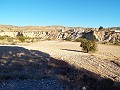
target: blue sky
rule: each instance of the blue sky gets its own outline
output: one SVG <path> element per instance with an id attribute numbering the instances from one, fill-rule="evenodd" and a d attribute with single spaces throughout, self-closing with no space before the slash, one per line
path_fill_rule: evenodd
<path id="1" fill-rule="evenodd" d="M 89 27 L 97 27 L 101 26 L 106 27 L 120 26 L 120 0 L 0 0 L 0 24 L 6 24 L 22 26 L 32 25 L 39 26 L 49 26 L 53 25 L 70 26 Z"/>

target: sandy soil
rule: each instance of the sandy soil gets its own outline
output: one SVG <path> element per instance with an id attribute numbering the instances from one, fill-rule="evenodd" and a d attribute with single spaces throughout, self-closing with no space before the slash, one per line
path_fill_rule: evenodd
<path id="1" fill-rule="evenodd" d="M 120 59 L 120 46 L 111 45 L 99 44 L 98 45 L 98 51 L 96 52 L 98 56 L 101 56 L 101 58 L 110 59 Z"/>
<path id="2" fill-rule="evenodd" d="M 28 45 L 24 45 L 25 48 L 29 49 L 38 50 L 49 54 L 50 56 L 55 58 L 64 60 L 79 67 L 81 67 L 93 72 L 97 73 L 104 77 L 108 77 L 115 80 L 120 81 L 120 68 L 119 64 L 115 64 L 117 63 L 113 62 L 117 60 L 119 63 L 120 59 L 119 60 L 120 56 L 120 46 L 109 45 L 105 45 L 99 44 L 98 47 L 98 51 L 94 54 L 83 53 L 81 48 L 80 46 L 79 48 L 80 44 L 79 42 L 69 42 L 53 41 L 40 41 L 42 42 L 33 43 Z"/>
<path id="3" fill-rule="evenodd" d="M 25 48 L 32 49 L 40 50 L 42 51 L 50 54 L 51 56 L 59 58 L 60 57 L 64 57 L 64 56 L 67 52 L 67 55 L 71 54 L 82 55 L 88 55 L 87 53 L 83 53 L 81 47 L 80 48 L 80 43 L 78 42 L 69 42 L 53 41 L 42 41 L 40 42 L 34 43 L 24 47 L 27 47 Z M 93 54 L 101 58 L 108 59 L 120 59 L 120 46 L 110 45 L 98 44 L 98 51 L 95 53 Z"/>

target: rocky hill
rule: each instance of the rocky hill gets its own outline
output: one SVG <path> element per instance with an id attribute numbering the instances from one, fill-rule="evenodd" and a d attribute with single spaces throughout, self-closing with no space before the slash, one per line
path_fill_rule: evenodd
<path id="1" fill-rule="evenodd" d="M 23 36 L 27 37 L 36 38 L 47 39 L 56 40 L 60 39 L 64 40 L 62 39 L 69 40 L 73 40 L 73 41 L 79 38 L 85 38 L 89 40 L 97 40 L 99 42 L 107 42 L 116 43 L 120 43 L 120 27 L 102 28 L 104 29 L 94 28 L 90 28 L 76 27 L 72 27 L 56 26 L 20 26 L 4 25 L 0 25 L 0 36 L 5 36 L 5 35 L 13 37 L 15 37 L 19 34 L 17 33 L 22 33 L 23 35 Z"/>

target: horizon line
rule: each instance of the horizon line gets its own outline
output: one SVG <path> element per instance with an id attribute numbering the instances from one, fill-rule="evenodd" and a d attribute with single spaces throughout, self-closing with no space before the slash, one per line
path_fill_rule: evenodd
<path id="1" fill-rule="evenodd" d="M 56 26 L 65 27 L 69 27 L 82 28 L 99 28 L 101 26 L 104 28 L 115 28 L 120 27 L 120 26 L 116 26 L 104 27 L 101 25 L 98 27 L 86 26 L 88 27 L 80 26 L 72 26 L 60 25 L 21 25 L 9 24 L 0 24 L 0 25 L 7 26 L 14 26 L 21 27 L 34 26 L 43 27 Z"/>

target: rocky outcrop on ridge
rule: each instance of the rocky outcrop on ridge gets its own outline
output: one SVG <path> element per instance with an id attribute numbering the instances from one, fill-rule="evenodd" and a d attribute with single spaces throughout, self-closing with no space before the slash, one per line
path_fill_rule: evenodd
<path id="1" fill-rule="evenodd" d="M 17 33 L 21 33 L 26 37 L 37 38 L 53 40 L 58 40 L 58 39 L 62 40 L 68 38 L 73 41 L 78 38 L 82 38 L 81 37 L 85 38 L 89 40 L 97 40 L 99 42 L 105 42 L 116 43 L 120 43 L 120 29 L 119 27 L 107 28 L 102 29 L 96 28 L 88 28 L 76 27 L 72 27 L 56 26 L 21 26 L 23 27 L 18 26 L 4 25 L 0 25 L 0 36 L 4 36 L 5 35 L 13 37 L 15 37 L 19 34 Z"/>

